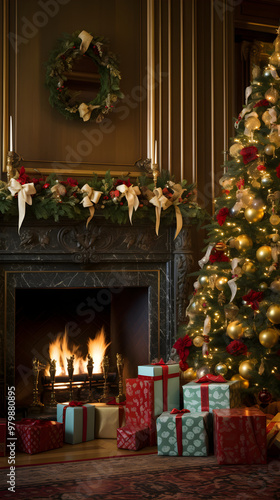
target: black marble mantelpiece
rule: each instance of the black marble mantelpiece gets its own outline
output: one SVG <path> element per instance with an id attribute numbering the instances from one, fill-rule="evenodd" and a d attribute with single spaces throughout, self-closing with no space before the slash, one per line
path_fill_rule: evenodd
<path id="1" fill-rule="evenodd" d="M 193 261 L 191 246 L 191 228 L 185 225 L 174 242 L 175 227 L 167 227 L 161 224 L 159 236 L 155 235 L 155 229 L 151 222 L 135 222 L 121 226 L 112 224 L 100 216 L 95 216 L 87 230 L 84 222 L 76 222 L 68 220 L 50 221 L 25 220 L 19 235 L 17 228 L 17 220 L 7 222 L 1 221 L 0 236 L 0 323 L 1 360 L 0 375 L 1 389 L 7 385 L 14 385 L 15 374 L 15 291 L 19 288 L 93 287 L 131 287 L 146 286 L 149 290 L 149 309 L 150 343 L 149 361 L 155 357 L 167 358 L 176 337 L 176 325 L 184 321 L 186 304 L 191 285 L 186 276 L 191 269 Z"/>

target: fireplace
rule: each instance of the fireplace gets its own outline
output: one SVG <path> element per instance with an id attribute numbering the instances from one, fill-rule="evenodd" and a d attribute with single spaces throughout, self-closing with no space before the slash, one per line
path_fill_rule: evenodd
<path id="1" fill-rule="evenodd" d="M 48 220 L 43 222 L 26 219 L 19 236 L 17 232 L 17 221 L 1 222 L 0 237 L 0 266 L 1 274 L 0 319 L 1 363 L 0 380 L 3 404 L 7 391 L 7 386 L 15 385 L 18 404 L 28 405 L 32 398 L 32 358 L 37 357 L 43 364 L 48 357 L 47 346 L 53 337 L 67 328 L 70 333 L 70 339 L 84 349 L 88 337 L 93 337 L 100 328 L 104 327 L 109 345 L 110 370 L 116 371 L 116 352 L 122 353 L 125 358 L 124 377 L 134 377 L 137 373 L 137 365 L 148 363 L 159 356 L 167 359 L 176 336 L 176 325 L 185 320 L 185 308 L 191 286 L 186 274 L 190 272 L 193 261 L 189 226 L 185 226 L 174 242 L 174 227 L 165 227 L 162 223 L 158 237 L 151 223 L 136 222 L 132 225 L 115 226 L 97 215 L 86 231 L 84 223 L 65 221 L 57 223 Z"/>

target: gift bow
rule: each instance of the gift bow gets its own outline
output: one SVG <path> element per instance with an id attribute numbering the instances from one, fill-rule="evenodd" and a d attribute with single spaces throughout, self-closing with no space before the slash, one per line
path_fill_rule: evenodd
<path id="1" fill-rule="evenodd" d="M 129 187 L 124 184 L 117 186 L 117 190 L 121 192 L 121 193 L 125 195 L 128 205 L 130 223 L 132 224 L 132 221 L 133 207 L 135 211 L 138 209 L 139 205 L 139 201 L 138 197 L 141 193 L 141 192 L 138 186 L 129 186 Z"/>
<path id="2" fill-rule="evenodd" d="M 84 406 L 84 403 L 79 401 L 72 401 L 66 406 L 75 407 L 79 407 L 77 406 L 81 407 Z"/>
<path id="3" fill-rule="evenodd" d="M 19 213 L 18 230 L 19 233 L 20 228 L 24 219 L 26 210 L 26 203 L 32 206 L 32 199 L 31 195 L 37 193 L 33 183 L 27 183 L 22 185 L 14 178 L 12 178 L 8 187 L 12 195 L 13 196 L 18 195 L 18 209 Z"/>
<path id="4" fill-rule="evenodd" d="M 81 188 L 81 192 L 86 193 L 86 195 L 81 202 L 85 208 L 89 208 L 90 214 L 90 215 L 87 220 L 86 226 L 87 228 L 89 223 L 94 216 L 95 210 L 94 204 L 97 204 L 102 194 L 102 192 L 100 191 L 96 191 L 87 184 L 86 184 Z"/>
<path id="5" fill-rule="evenodd" d="M 90 120 L 91 114 L 93 110 L 100 107 L 100 105 L 94 105 L 82 103 L 79 106 L 78 111 L 79 109 L 80 118 L 82 118 L 84 122 Z"/>
<path id="6" fill-rule="evenodd" d="M 153 191 L 154 197 L 153 197 L 148 201 L 151 203 L 155 206 L 156 222 L 156 234 L 158 235 L 160 225 L 160 221 L 161 209 L 165 210 L 171 206 L 172 205 L 171 201 L 170 201 L 164 196 L 161 188 L 155 188 Z"/>
<path id="7" fill-rule="evenodd" d="M 166 365 L 166 364 L 162 358 L 158 361 L 160 362 L 154 363 L 150 363 L 153 365 Z"/>
<path id="8" fill-rule="evenodd" d="M 190 410 L 186 409 L 179 410 L 175 408 L 169 413 L 174 414 L 179 414 L 190 413 Z"/>
<path id="9" fill-rule="evenodd" d="M 196 383 L 225 383 L 227 382 L 225 378 L 220 375 L 216 376 L 211 374 L 207 374 L 205 375 L 197 380 L 196 379 Z"/>

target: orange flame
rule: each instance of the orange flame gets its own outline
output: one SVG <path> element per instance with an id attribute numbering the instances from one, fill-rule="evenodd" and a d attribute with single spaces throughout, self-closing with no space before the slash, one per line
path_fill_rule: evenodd
<path id="1" fill-rule="evenodd" d="M 88 359 L 82 357 L 80 349 L 78 345 L 69 346 L 67 331 L 63 335 L 59 334 L 55 340 L 49 345 L 49 356 L 51 360 L 56 359 L 56 376 L 64 375 L 68 375 L 67 366 L 67 359 L 74 355 L 74 374 L 83 373 L 87 373 L 87 369 Z M 93 366 L 93 373 L 102 373 L 102 361 L 105 354 L 106 350 L 110 343 L 106 344 L 105 332 L 103 327 L 96 335 L 94 339 L 89 338 L 87 343 L 88 347 L 88 353 L 92 356 L 94 365 Z M 45 375 L 50 376 L 49 368 L 48 364 L 45 371 Z"/>

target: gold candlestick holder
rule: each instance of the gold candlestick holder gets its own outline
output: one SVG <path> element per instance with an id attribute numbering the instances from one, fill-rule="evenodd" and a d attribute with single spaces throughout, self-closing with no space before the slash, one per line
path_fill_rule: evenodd
<path id="1" fill-rule="evenodd" d="M 89 353 L 87 356 L 88 360 L 87 367 L 89 382 L 89 399 L 90 401 L 93 399 L 92 394 L 92 378 L 93 368 L 94 364 L 92 356 Z"/>
<path id="2" fill-rule="evenodd" d="M 32 360 L 33 366 L 32 370 L 33 372 L 33 401 L 31 405 L 32 408 L 40 408 L 44 407 L 44 404 L 40 401 L 39 396 L 38 383 L 40 370 L 45 367 L 43 366 L 37 358 L 33 358 L 33 362 Z"/>
<path id="3" fill-rule="evenodd" d="M 121 354 L 117 353 L 116 356 L 117 363 L 118 377 L 118 387 L 119 387 L 118 391 L 118 395 L 116 398 L 116 402 L 119 403 L 120 403 L 126 400 L 125 395 L 123 392 L 123 377 L 124 361 L 123 357 Z"/>
<path id="4" fill-rule="evenodd" d="M 13 166 L 15 162 L 15 158 L 16 156 L 14 152 L 10 151 L 8 151 L 7 154 L 6 168 L 7 174 L 7 180 L 9 183 L 11 179 L 14 175 L 14 171 Z"/>
<path id="5" fill-rule="evenodd" d="M 109 387 L 107 381 L 108 376 L 109 372 L 109 359 L 108 355 L 105 355 L 102 362 L 102 367 L 104 379 L 103 394 L 99 401 L 102 402 L 107 402 L 109 398 Z"/>
<path id="6" fill-rule="evenodd" d="M 54 359 L 52 360 L 50 360 L 50 367 L 49 372 L 50 370 L 51 384 L 51 397 L 50 406 L 52 407 L 56 407 L 57 403 L 55 395 L 54 385 L 55 381 L 56 367 L 56 360 Z"/>
<path id="7" fill-rule="evenodd" d="M 151 167 L 152 172 L 153 176 L 153 179 L 155 188 L 157 188 L 157 181 L 159 174 L 160 173 L 158 168 L 158 164 L 152 164 Z"/>
<path id="8" fill-rule="evenodd" d="M 73 399 L 73 389 L 72 385 L 73 383 L 74 365 L 74 360 L 75 356 L 73 355 L 69 358 L 67 358 L 67 368 L 69 379 L 69 401 L 72 401 Z"/>

